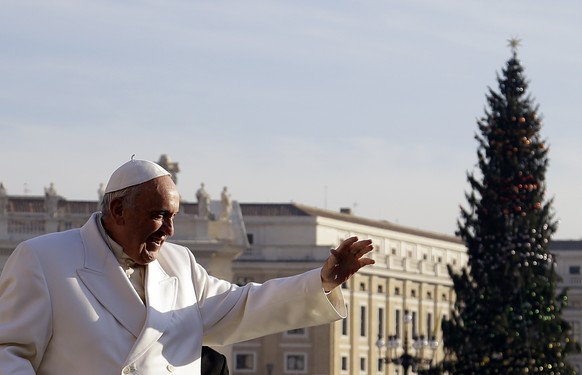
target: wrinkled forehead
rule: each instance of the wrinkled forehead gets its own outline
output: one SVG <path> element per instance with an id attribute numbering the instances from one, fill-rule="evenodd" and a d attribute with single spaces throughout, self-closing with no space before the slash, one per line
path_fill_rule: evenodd
<path id="1" fill-rule="evenodd" d="M 171 208 L 176 211 L 178 210 L 180 201 L 180 194 L 173 180 L 168 176 L 162 176 L 143 183 L 138 186 L 137 196 L 136 199 L 138 204 L 142 204 L 150 206 L 163 207 Z"/>

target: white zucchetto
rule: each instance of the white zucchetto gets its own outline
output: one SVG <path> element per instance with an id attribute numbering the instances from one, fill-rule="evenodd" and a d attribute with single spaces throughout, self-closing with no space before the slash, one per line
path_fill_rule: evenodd
<path id="1" fill-rule="evenodd" d="M 131 159 L 131 160 L 122 165 L 116 170 L 112 174 L 106 187 L 104 193 L 108 193 L 116 191 L 140 184 L 162 176 L 170 176 L 170 173 L 156 163 L 150 161 L 137 159 Z"/>

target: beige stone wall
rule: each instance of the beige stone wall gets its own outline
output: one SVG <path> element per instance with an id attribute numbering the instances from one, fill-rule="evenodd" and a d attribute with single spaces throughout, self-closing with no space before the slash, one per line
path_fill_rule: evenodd
<path id="1" fill-rule="evenodd" d="M 441 340 L 440 319 L 450 313 L 452 297 L 451 283 L 446 270 L 446 262 L 454 259 L 458 266 L 466 260 L 465 247 L 454 239 L 450 241 L 394 231 L 368 225 L 338 220 L 333 218 L 307 216 L 292 219 L 273 217 L 245 217 L 245 226 L 254 239 L 251 250 L 233 264 L 234 275 L 243 283 L 250 280 L 261 281 L 267 278 L 297 273 L 303 264 L 305 269 L 322 265 L 315 260 L 326 259 L 330 247 L 336 247 L 342 239 L 354 235 L 375 240 L 376 250 L 372 256 L 378 264 L 365 268 L 352 278 L 343 290 L 349 313 L 347 319 L 331 325 L 308 329 L 311 345 L 293 345 L 285 335 L 275 335 L 248 343 L 236 344 L 232 350 L 235 355 L 243 350 L 247 353 L 253 353 L 256 362 L 253 370 L 238 370 L 233 357 L 231 374 L 264 374 L 268 364 L 274 364 L 272 374 L 285 374 L 285 350 L 301 348 L 306 357 L 307 364 L 304 374 L 394 374 L 395 365 L 378 367 L 379 359 L 387 355 L 385 346 L 379 350 L 376 345 L 380 329 L 383 338 L 396 332 L 396 310 L 400 315 L 400 336 L 404 335 L 403 315 L 406 309 L 416 314 L 415 328 L 418 334 L 426 334 L 429 329 Z M 435 359 L 442 359 L 442 348 L 435 353 Z M 327 368 L 311 367 L 314 363 L 325 364 Z M 310 250 L 314 252 L 313 259 L 307 259 L 306 254 Z M 410 342 L 412 340 L 412 326 L 408 326 Z M 287 225 L 292 225 L 294 229 L 287 232 Z M 322 339 L 329 338 L 329 345 Z M 304 242 L 311 238 L 312 244 Z M 297 228 L 303 228 L 304 234 Z M 430 316 L 431 323 L 426 322 Z"/>
<path id="2" fill-rule="evenodd" d="M 563 314 L 563 318 L 571 323 L 573 336 L 582 344 L 582 241 L 555 241 L 552 245 L 552 251 L 556 256 L 557 262 L 557 266 L 556 270 L 562 279 L 558 289 L 567 288 L 567 293 L 569 301 L 569 306 L 565 310 Z M 569 362 L 574 365 L 579 373 L 582 373 L 582 354 L 569 356 Z"/>

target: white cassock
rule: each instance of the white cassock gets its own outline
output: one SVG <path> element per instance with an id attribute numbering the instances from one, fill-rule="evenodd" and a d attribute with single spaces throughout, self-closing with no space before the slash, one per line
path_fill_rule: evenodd
<path id="1" fill-rule="evenodd" d="M 144 304 L 99 232 L 96 222 L 98 215 L 94 214 L 82 228 L 41 236 L 21 243 L 9 258 L 0 277 L 0 375 L 129 374 L 200 374 L 201 345 L 225 345 L 291 329 L 329 323 L 346 316 L 346 310 L 340 287 L 326 296 L 322 289 L 319 268 L 293 277 L 269 280 L 263 284 L 250 284 L 240 287 L 208 275 L 187 248 L 169 243 L 164 244 L 157 259 L 146 266 Z"/>

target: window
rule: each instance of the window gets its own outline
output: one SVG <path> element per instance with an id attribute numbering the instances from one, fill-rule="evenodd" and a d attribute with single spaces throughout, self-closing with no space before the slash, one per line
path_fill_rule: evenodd
<path id="1" fill-rule="evenodd" d="M 401 310 L 397 309 L 395 311 L 395 327 L 396 335 L 397 337 L 401 337 Z"/>
<path id="2" fill-rule="evenodd" d="M 397 253 L 397 249 L 393 247 L 392 249 L 391 247 L 391 253 L 392 255 L 396 255 Z"/>
<path id="3" fill-rule="evenodd" d="M 580 275 L 581 267 L 579 266 L 570 266 L 569 269 L 569 274 L 574 275 Z"/>
<path id="4" fill-rule="evenodd" d="M 254 235 L 251 233 L 247 233 L 247 237 L 248 243 L 252 245 L 254 242 Z"/>
<path id="5" fill-rule="evenodd" d="M 366 371 L 366 359 L 365 357 L 361 357 L 360 360 L 360 370 L 362 371 Z"/>
<path id="6" fill-rule="evenodd" d="M 399 287 L 395 287 L 394 292 L 395 295 L 400 295 L 400 289 Z"/>
<path id="7" fill-rule="evenodd" d="M 441 297 L 441 298 L 443 301 L 447 301 L 447 296 L 444 292 Z"/>
<path id="8" fill-rule="evenodd" d="M 234 354 L 235 362 L 235 370 L 246 372 L 255 372 L 255 353 L 241 352 L 237 352 Z"/>
<path id="9" fill-rule="evenodd" d="M 412 328 L 412 337 L 418 337 L 417 328 L 417 314 L 414 310 L 411 314 L 412 318 L 411 322 Z"/>
<path id="10" fill-rule="evenodd" d="M 378 285 L 377 290 L 378 293 L 382 294 L 383 292 L 383 287 L 382 285 Z"/>
<path id="11" fill-rule="evenodd" d="M 360 283 L 360 291 L 366 291 L 366 287 L 365 283 Z"/>
<path id="12" fill-rule="evenodd" d="M 348 357 L 346 356 L 342 356 L 341 359 L 341 370 L 343 371 L 347 371 L 348 369 Z"/>
<path id="13" fill-rule="evenodd" d="M 305 373 L 307 370 L 307 357 L 306 353 L 285 353 L 285 371 L 293 373 Z"/>
<path id="14" fill-rule="evenodd" d="M 285 336 L 292 337 L 307 337 L 307 329 L 305 328 L 298 328 L 300 329 L 289 330 L 285 332 Z"/>
<path id="15" fill-rule="evenodd" d="M 361 306 L 360 309 L 360 336 L 362 337 L 366 337 L 366 306 Z"/>
<path id="16" fill-rule="evenodd" d="M 378 308 L 378 335 L 383 337 L 384 335 L 384 309 L 382 308 Z"/>
<path id="17" fill-rule="evenodd" d="M 426 323 L 427 331 L 426 337 L 429 339 L 433 336 L 432 329 L 433 318 L 432 313 L 427 313 L 427 319 Z"/>
<path id="18" fill-rule="evenodd" d="M 416 298 L 416 291 L 417 290 L 413 289 L 411 291 L 411 296 L 412 298 Z"/>
<path id="19" fill-rule="evenodd" d="M 427 299 L 432 300 L 432 292 L 428 291 L 427 290 L 426 297 Z"/>

